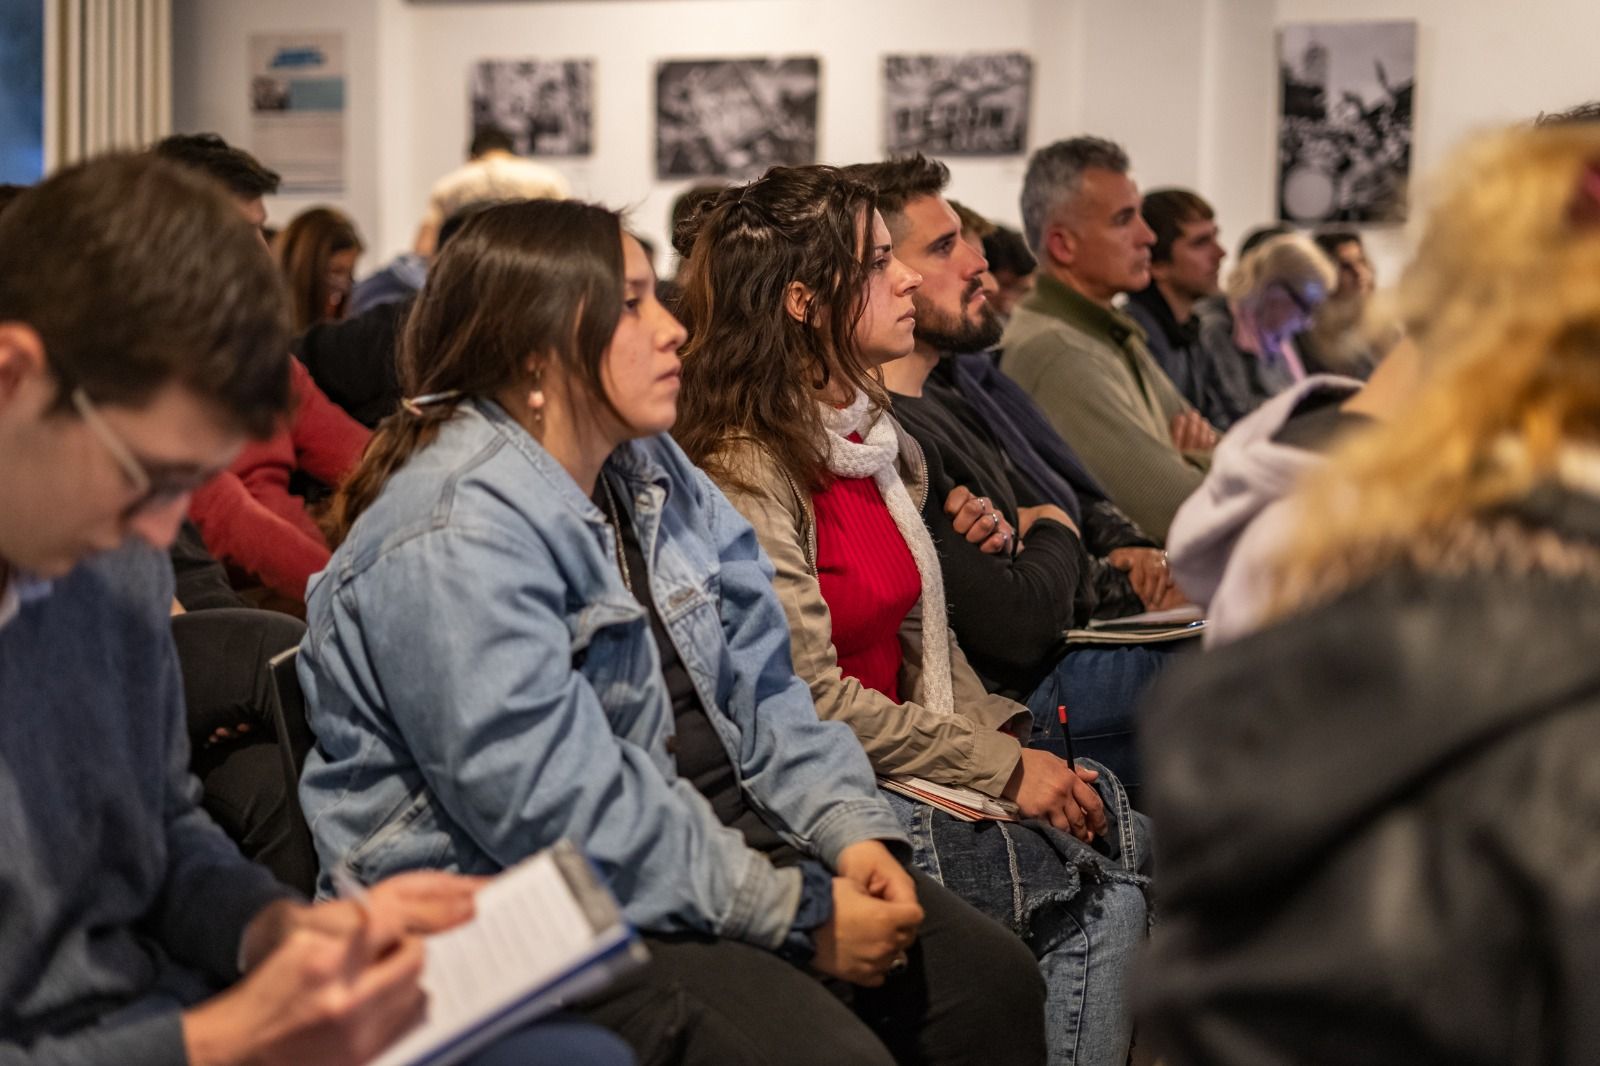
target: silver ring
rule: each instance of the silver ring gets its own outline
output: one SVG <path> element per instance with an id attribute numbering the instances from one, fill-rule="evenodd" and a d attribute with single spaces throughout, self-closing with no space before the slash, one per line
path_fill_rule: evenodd
<path id="1" fill-rule="evenodd" d="M 997 511 L 992 511 L 989 516 L 993 524 L 993 531 L 998 531 L 1000 527 L 1000 517 Z"/>
<path id="2" fill-rule="evenodd" d="M 908 965 L 908 955 L 902 950 L 891 963 L 888 968 L 888 972 L 893 973 L 898 973 L 907 969 Z"/>

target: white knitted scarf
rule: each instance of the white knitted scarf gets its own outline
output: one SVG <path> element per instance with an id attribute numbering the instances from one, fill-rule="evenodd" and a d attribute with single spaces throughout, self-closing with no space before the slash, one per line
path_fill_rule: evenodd
<path id="1" fill-rule="evenodd" d="M 890 418 L 881 412 L 871 412 L 867 395 L 859 391 L 851 405 L 840 410 L 824 404 L 823 417 L 828 430 L 828 467 L 834 475 L 846 478 L 872 477 L 917 567 L 921 584 L 923 645 L 922 660 L 923 706 L 938 714 L 950 714 L 954 712 L 946 602 L 940 565 L 932 540 L 915 504 L 900 477 L 896 463 L 899 450 L 896 431 Z M 863 438 L 859 443 L 845 439 L 854 432 Z"/>

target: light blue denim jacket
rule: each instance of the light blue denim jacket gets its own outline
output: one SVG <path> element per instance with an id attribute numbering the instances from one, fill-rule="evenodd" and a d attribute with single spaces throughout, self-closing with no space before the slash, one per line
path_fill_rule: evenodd
<path id="1" fill-rule="evenodd" d="M 799 903 L 800 871 L 778 869 L 717 819 L 710 805 L 677 771 L 669 747 L 675 722 L 647 615 L 620 579 L 611 526 L 553 458 L 495 404 L 467 402 L 434 441 L 397 472 L 308 589 L 308 631 L 298 665 L 318 743 L 305 768 L 301 794 L 324 870 L 343 859 L 364 882 L 416 866 L 494 872 L 564 837 L 579 843 L 596 862 L 635 926 L 657 932 L 697 931 L 773 947 L 782 942 Z M 748 524 L 668 437 L 624 444 L 606 463 L 619 503 L 630 511 L 650 565 L 650 586 L 663 620 L 752 804 L 792 845 L 832 866 L 845 846 L 866 839 L 906 842 L 896 817 L 877 793 L 868 760 L 847 725 L 819 721 L 806 684 L 793 675 L 786 620 L 772 590 L 772 568 Z"/>

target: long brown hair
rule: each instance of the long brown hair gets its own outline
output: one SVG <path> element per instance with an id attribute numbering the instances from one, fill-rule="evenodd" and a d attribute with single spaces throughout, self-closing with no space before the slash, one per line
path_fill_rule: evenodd
<path id="1" fill-rule="evenodd" d="M 494 396 L 507 386 L 527 380 L 530 358 L 544 355 L 558 364 L 572 383 L 609 406 L 602 382 L 602 363 L 622 312 L 624 268 L 621 219 L 613 211 L 574 201 L 539 200 L 508 203 L 488 208 L 471 217 L 439 254 L 408 320 L 398 357 L 402 393 L 411 398 L 454 392 L 455 397 L 393 414 L 377 428 L 358 467 L 335 498 L 332 512 L 335 541 L 342 541 L 359 515 L 375 500 L 390 477 L 415 453 L 433 441 L 463 399 Z"/>
<path id="2" fill-rule="evenodd" d="M 733 440 L 753 441 L 768 450 L 797 482 L 815 492 L 827 484 L 825 438 L 818 393 L 837 377 L 887 407 L 883 386 L 856 356 L 856 328 L 867 296 L 874 190 L 829 166 L 774 167 L 758 181 L 725 190 L 681 227 L 674 241 L 688 259 L 680 273 L 682 317 L 687 331 L 675 437 L 691 459 L 717 478 L 739 485 L 742 476 L 724 462 L 726 445 Z M 812 294 L 803 323 L 786 311 L 786 291 L 797 281 Z"/>
<path id="3" fill-rule="evenodd" d="M 352 221 L 339 211 L 328 207 L 315 207 L 296 216 L 277 237 L 274 250 L 289 288 L 294 330 L 300 334 L 323 319 L 330 295 L 329 262 L 335 254 L 353 249 L 359 253 L 364 247 Z M 342 307 L 348 308 L 348 293 Z"/>

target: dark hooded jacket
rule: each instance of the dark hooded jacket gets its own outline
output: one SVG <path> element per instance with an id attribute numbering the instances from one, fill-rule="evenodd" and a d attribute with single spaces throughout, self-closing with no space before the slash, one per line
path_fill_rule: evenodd
<path id="1" fill-rule="evenodd" d="M 1542 565 L 1493 566 L 1448 576 L 1408 567 L 1392 569 L 1321 607 L 1171 670 L 1157 689 L 1145 718 L 1148 809 L 1158 826 L 1158 924 L 1142 973 L 1134 980 L 1142 1032 L 1169 1066 L 1385 1063 L 1389 1064 L 1600 1063 L 1600 576 L 1589 552 L 1600 544 L 1600 501 L 1555 490 L 1516 510 L 1512 534 L 1547 528 L 1589 562 L 1560 577 Z"/>

